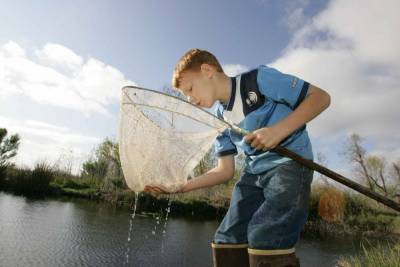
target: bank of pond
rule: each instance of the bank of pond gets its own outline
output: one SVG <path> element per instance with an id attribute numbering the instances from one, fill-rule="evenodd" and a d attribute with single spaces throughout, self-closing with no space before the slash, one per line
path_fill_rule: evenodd
<path id="1" fill-rule="evenodd" d="M 144 193 L 137 194 L 128 189 L 121 178 L 100 179 L 96 177 L 88 177 L 74 176 L 69 173 L 56 172 L 45 164 L 39 164 L 32 170 L 28 169 L 10 168 L 4 174 L 0 173 L 0 190 L 13 193 L 36 198 L 50 197 L 55 198 L 65 196 L 82 198 L 109 203 L 110 205 L 132 209 L 138 195 L 137 206 L 138 212 L 163 212 L 169 201 L 171 202 L 170 216 L 204 220 L 211 219 L 221 220 L 229 207 L 230 196 L 235 180 L 214 187 L 186 193 L 163 195 Z M 310 202 L 310 209 L 308 221 L 303 234 L 319 237 L 345 235 L 381 236 L 383 235 L 400 236 L 400 217 L 398 213 L 360 194 L 348 191 L 341 191 L 331 186 L 317 184 L 312 187 Z"/>

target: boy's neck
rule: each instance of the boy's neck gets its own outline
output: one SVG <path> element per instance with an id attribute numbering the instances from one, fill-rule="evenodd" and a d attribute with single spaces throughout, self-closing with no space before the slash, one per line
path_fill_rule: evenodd
<path id="1" fill-rule="evenodd" d="M 216 100 L 218 100 L 222 103 L 226 103 L 229 101 L 231 94 L 231 78 L 226 75 L 225 73 L 221 72 L 219 73 L 217 73 L 215 77 L 217 86 L 216 89 Z"/>

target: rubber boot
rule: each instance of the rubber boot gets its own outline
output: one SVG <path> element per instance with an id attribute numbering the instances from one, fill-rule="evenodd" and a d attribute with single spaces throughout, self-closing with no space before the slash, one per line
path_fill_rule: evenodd
<path id="1" fill-rule="evenodd" d="M 213 265 L 215 267 L 249 267 L 249 258 L 247 250 L 248 246 L 247 244 L 218 244 L 212 243 Z"/>
<path id="2" fill-rule="evenodd" d="M 250 267 L 300 267 L 300 260 L 296 257 L 294 249 L 276 250 L 266 250 L 248 249 L 249 259 L 249 263 Z"/>

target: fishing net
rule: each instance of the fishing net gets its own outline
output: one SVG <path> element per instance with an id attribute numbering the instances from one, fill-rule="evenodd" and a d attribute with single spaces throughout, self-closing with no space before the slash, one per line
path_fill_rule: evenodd
<path id="1" fill-rule="evenodd" d="M 186 181 L 189 175 L 211 147 L 217 134 L 227 128 L 226 123 L 201 108 L 179 98 L 156 91 L 130 86 L 122 89 L 120 117 L 119 148 L 122 167 L 125 179 L 129 188 L 136 192 L 142 191 L 146 185 L 160 185 L 171 191 L 178 190 Z"/>

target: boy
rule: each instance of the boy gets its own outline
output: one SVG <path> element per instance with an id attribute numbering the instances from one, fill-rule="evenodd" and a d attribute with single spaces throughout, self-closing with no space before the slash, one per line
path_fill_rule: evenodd
<path id="1" fill-rule="evenodd" d="M 281 73 L 275 69 L 263 66 L 234 77 L 229 77 L 224 73 L 220 64 L 213 54 L 203 50 L 193 48 L 181 58 L 176 67 L 173 76 L 173 86 L 182 92 L 192 104 L 209 108 L 217 101 L 216 115 L 238 125 L 252 133 L 243 137 L 228 129 L 219 134 L 215 142 L 215 148 L 218 159 L 217 166 L 205 174 L 188 181 L 179 192 L 186 192 L 223 183 L 233 178 L 235 166 L 234 156 L 237 152 L 237 147 L 241 148 L 246 156 L 244 173 L 234 187 L 228 211 L 216 232 L 212 244 L 214 266 L 299 266 L 299 262 L 295 255 L 294 246 L 307 219 L 310 188 L 313 175 L 312 171 L 292 160 L 269 151 L 279 144 L 308 159 L 313 159 L 311 146 L 305 125 L 330 105 L 330 96 L 324 91 L 296 77 Z M 144 191 L 160 193 L 170 193 L 159 187 L 149 186 Z"/>

